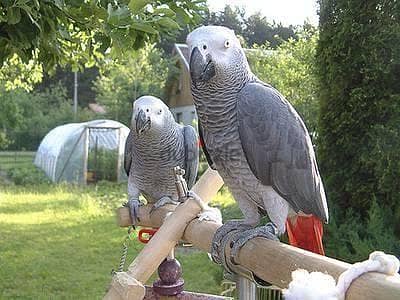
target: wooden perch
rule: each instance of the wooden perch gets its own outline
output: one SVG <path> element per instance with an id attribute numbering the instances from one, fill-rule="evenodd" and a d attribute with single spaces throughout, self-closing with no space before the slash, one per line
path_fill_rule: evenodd
<path id="1" fill-rule="evenodd" d="M 112 286 L 104 299 L 142 299 L 144 294 L 138 287 L 138 282 L 145 283 L 167 254 L 175 245 L 178 240 L 182 238 L 202 250 L 209 252 L 213 236 L 220 225 L 211 222 L 199 221 L 195 218 L 201 209 L 193 200 L 177 207 L 176 211 L 166 219 L 163 225 L 133 262 L 126 273 L 120 273 L 113 279 Z M 299 268 L 311 271 L 325 272 L 331 275 L 337 280 L 340 274 L 350 267 L 350 264 L 330 258 L 322 256 L 281 243 L 260 238 L 256 238 L 246 243 L 240 251 L 237 260 L 241 266 L 250 270 L 258 277 L 272 284 L 285 289 L 291 280 L 291 272 Z M 377 273 L 367 273 L 355 280 L 351 285 L 346 295 L 346 299 L 379 299 L 395 300 L 400 299 L 400 276 L 389 276 Z M 221 178 L 209 169 L 193 189 L 202 199 L 208 202 L 220 187 L 222 183 Z M 171 212 L 171 207 L 163 207 L 149 215 L 149 207 L 141 207 L 139 211 L 140 225 L 152 227 L 160 227 L 167 214 Z M 120 208 L 118 212 L 118 225 L 127 227 L 130 223 L 129 213 L 126 208 Z M 226 253 L 229 254 L 230 249 L 226 249 Z"/>
<path id="2" fill-rule="evenodd" d="M 299 268 L 311 271 L 318 271 L 327 273 L 331 275 L 337 280 L 340 274 L 350 267 L 351 265 L 347 263 L 327 257 L 318 255 L 289 245 L 260 238 L 256 238 L 247 242 L 239 252 L 238 262 L 242 266 L 252 271 L 260 278 L 281 288 L 286 288 L 291 280 L 291 272 Z M 389 276 L 378 273 L 367 273 L 355 280 L 351 285 L 346 295 L 346 299 L 374 299 L 379 300 L 383 299 L 392 300 L 396 300 L 400 299 L 400 276 Z M 190 222 L 186 228 L 183 235 L 184 240 L 191 243 L 196 247 L 202 250 L 209 252 L 213 236 L 220 225 L 210 222 L 199 221 L 196 219 Z M 168 209 L 161 209 L 160 215 L 164 215 L 168 213 Z M 160 220 L 155 220 L 154 226 L 162 221 L 162 216 Z M 226 249 L 226 253 L 229 253 L 229 249 Z"/>
<path id="3" fill-rule="evenodd" d="M 166 212 L 160 209 L 149 215 L 149 208 L 141 207 L 139 210 L 139 217 L 142 225 L 157 227 L 162 223 L 164 223 L 157 232 L 146 245 L 129 267 L 127 272 L 121 272 L 116 274 L 113 279 L 111 286 L 104 299 L 142 299 L 144 294 L 144 288 L 142 284 L 147 281 L 164 259 L 170 252 L 181 238 L 186 227 L 199 214 L 201 210 L 198 204 L 194 201 L 187 201 L 181 205 L 177 206 L 175 211 L 165 220 Z M 204 202 L 208 203 L 223 185 L 223 180 L 216 171 L 208 169 L 199 180 L 192 189 Z M 125 209 L 119 209 L 119 224 L 126 223 L 126 211 Z M 135 282 L 126 279 L 133 276 Z M 129 217 L 127 223 L 131 223 Z M 126 291 L 133 291 L 135 288 L 135 293 Z M 139 287 L 137 282 L 142 283 Z M 125 219 L 121 218 L 124 214 Z"/>

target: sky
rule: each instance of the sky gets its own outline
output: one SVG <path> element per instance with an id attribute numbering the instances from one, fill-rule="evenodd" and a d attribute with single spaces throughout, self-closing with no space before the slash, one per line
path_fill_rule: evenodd
<path id="1" fill-rule="evenodd" d="M 272 22 L 274 19 L 278 24 L 279 22 L 285 25 L 302 25 L 306 19 L 313 25 L 318 25 L 317 4 L 317 0 L 208 0 L 209 9 L 212 11 L 218 11 L 223 9 L 227 4 L 234 6 L 244 7 L 247 14 L 250 15 L 260 11 L 262 15 L 266 16 L 268 21 Z"/>

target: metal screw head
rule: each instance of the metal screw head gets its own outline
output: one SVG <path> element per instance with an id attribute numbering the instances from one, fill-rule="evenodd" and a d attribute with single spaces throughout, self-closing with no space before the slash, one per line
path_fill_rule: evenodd
<path id="1" fill-rule="evenodd" d="M 174 167 L 174 173 L 177 175 L 181 175 L 181 176 L 185 175 L 185 170 L 179 167 L 179 166 L 175 166 L 177 167 Z"/>

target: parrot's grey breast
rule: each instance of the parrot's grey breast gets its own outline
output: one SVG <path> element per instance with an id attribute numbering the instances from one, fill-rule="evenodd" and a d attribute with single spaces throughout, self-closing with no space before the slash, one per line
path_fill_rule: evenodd
<path id="1" fill-rule="evenodd" d="M 181 126 L 173 124 L 174 128 L 170 130 L 166 130 L 164 135 L 161 139 L 149 138 L 139 143 L 134 143 L 133 148 L 133 157 L 135 157 L 132 163 L 130 173 L 137 187 L 143 194 L 149 202 L 154 202 L 165 196 L 171 197 L 173 200 L 177 200 L 178 196 L 175 188 L 173 168 L 177 165 L 184 169 L 185 161 L 184 140 Z"/>
<path id="2" fill-rule="evenodd" d="M 260 190 L 265 188 L 254 175 L 249 166 L 242 148 L 238 127 L 236 94 L 229 93 L 225 94 L 226 89 L 221 89 L 221 93 L 196 100 L 196 93 L 193 93 L 198 115 L 203 132 L 203 136 L 207 149 L 216 168 L 226 184 L 234 195 L 244 192 L 245 190 L 250 199 L 263 209 L 263 201 Z"/>

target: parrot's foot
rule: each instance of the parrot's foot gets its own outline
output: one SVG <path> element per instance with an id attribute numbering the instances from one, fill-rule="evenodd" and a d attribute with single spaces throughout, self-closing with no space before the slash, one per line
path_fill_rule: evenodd
<path id="1" fill-rule="evenodd" d="M 262 237 L 271 240 L 279 241 L 278 237 L 278 232 L 277 227 L 272 223 L 270 222 L 265 225 L 237 233 L 236 233 L 233 239 L 231 244 L 230 261 L 236 265 L 235 259 L 243 245 L 250 240 L 257 237 Z"/>
<path id="2" fill-rule="evenodd" d="M 179 202 L 173 200 L 169 197 L 167 196 L 163 196 L 165 197 L 160 198 L 153 206 L 150 211 L 151 214 L 154 210 L 155 210 L 167 204 L 179 205 Z"/>
<path id="3" fill-rule="evenodd" d="M 140 220 L 138 217 L 138 210 L 140 205 L 141 207 L 142 203 L 136 198 L 130 198 L 127 203 L 124 204 L 125 207 L 128 207 L 130 214 L 131 219 L 132 221 L 132 225 L 135 226 Z"/>
<path id="4" fill-rule="evenodd" d="M 215 234 L 211 246 L 211 256 L 214 262 L 221 264 L 225 262 L 225 248 L 226 244 L 230 237 L 232 233 L 237 233 L 238 231 L 247 230 L 253 227 L 242 220 L 230 220 L 219 228 L 218 229 Z"/>
<path id="5" fill-rule="evenodd" d="M 220 210 L 217 208 L 206 206 L 202 211 L 202 212 L 198 214 L 198 217 L 200 221 L 210 221 L 214 222 L 218 224 L 222 224 L 222 216 Z"/>

